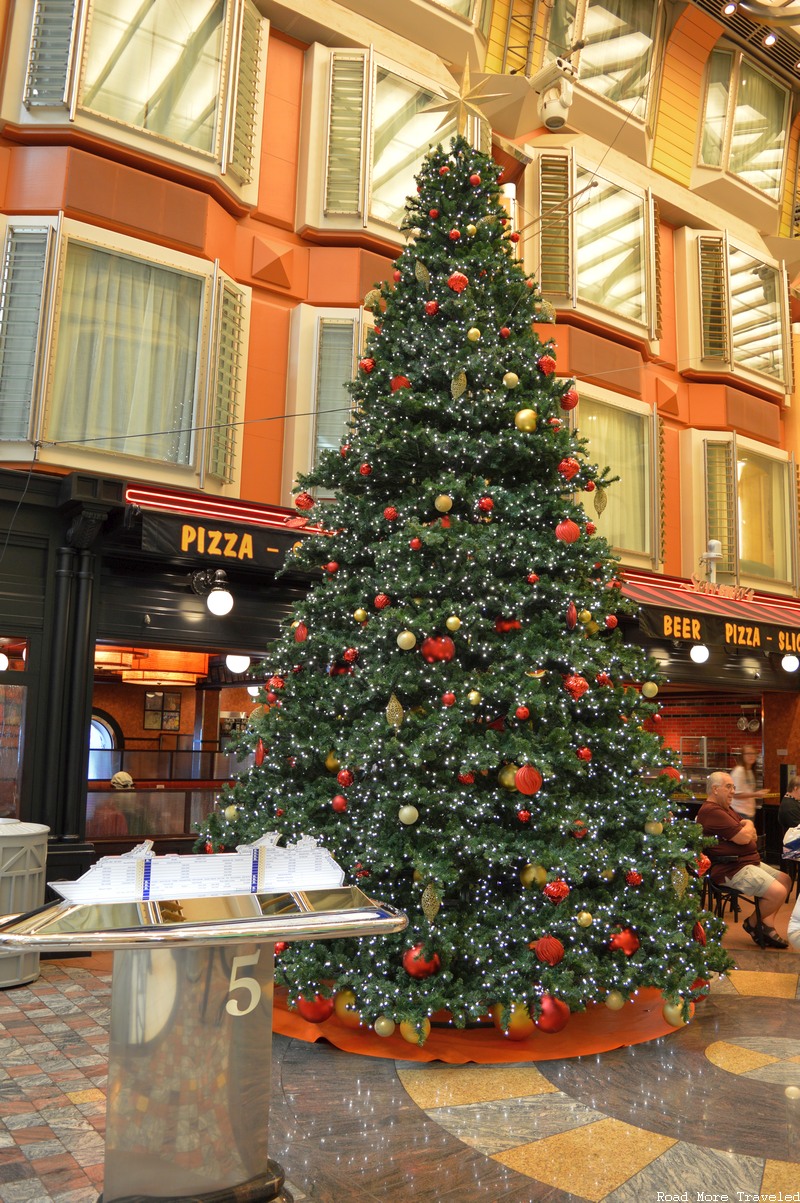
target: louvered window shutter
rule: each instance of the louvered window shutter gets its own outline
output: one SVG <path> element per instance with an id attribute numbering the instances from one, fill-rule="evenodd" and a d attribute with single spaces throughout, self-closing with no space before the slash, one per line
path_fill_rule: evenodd
<path id="1" fill-rule="evenodd" d="M 702 236 L 698 239 L 701 317 L 701 355 L 703 360 L 715 360 L 728 364 L 730 359 L 728 288 L 726 265 L 726 249 L 724 239 L 716 237 Z"/>
<path id="2" fill-rule="evenodd" d="M 654 319 L 653 334 L 656 340 L 662 338 L 663 324 L 662 297 L 662 255 L 660 209 L 658 203 L 655 199 L 652 203 L 653 242 L 653 285 L 655 294 L 654 299 Z"/>
<path id="3" fill-rule="evenodd" d="M 255 135 L 258 107 L 258 87 L 260 60 L 262 49 L 262 26 L 260 14 L 251 0 L 245 0 L 241 14 L 241 31 L 239 56 L 236 74 L 236 87 L 232 105 L 233 121 L 229 153 L 223 169 L 228 170 L 240 183 L 249 183 L 254 177 L 253 167 L 255 148 Z"/>
<path id="4" fill-rule="evenodd" d="M 362 215 L 363 179 L 364 175 L 366 90 L 367 84 L 367 60 L 365 54 L 334 52 L 332 56 L 329 110 L 329 123 L 324 207 L 326 214 Z"/>
<path id="5" fill-rule="evenodd" d="M 353 377 L 358 320 L 320 319 L 318 327 L 315 403 L 314 464 L 323 452 L 339 447 L 346 432 L 351 409 L 351 401 L 347 386 Z"/>
<path id="6" fill-rule="evenodd" d="M 539 163 L 540 189 L 540 288 L 544 295 L 572 296 L 571 214 L 570 209 L 571 169 L 569 157 L 562 155 L 552 155 L 542 154 Z"/>
<path id="7" fill-rule="evenodd" d="M 707 439 L 704 443 L 705 459 L 706 516 L 706 540 L 717 539 L 721 545 L 722 558 L 717 565 L 717 572 L 732 575 L 736 575 L 737 555 L 736 535 L 737 523 L 737 508 L 733 462 L 733 445 L 732 441 L 716 442 Z"/>
<path id="8" fill-rule="evenodd" d="M 75 0 L 37 0 L 34 11 L 24 98 L 26 108 L 43 107 L 66 107 L 69 68 L 75 11 Z"/>
<path id="9" fill-rule="evenodd" d="M 245 304 L 242 293 L 223 281 L 221 292 L 217 328 L 216 365 L 209 445 L 208 473 L 227 484 L 233 480 L 237 444 L 239 401 L 244 385 L 242 377 L 244 348 Z"/>
<path id="10" fill-rule="evenodd" d="M 9 231 L 4 248 L 0 286 L 0 438 L 8 440 L 26 440 L 29 436 L 30 416 L 40 333 L 44 284 L 48 256 L 49 230 L 16 228 Z"/>

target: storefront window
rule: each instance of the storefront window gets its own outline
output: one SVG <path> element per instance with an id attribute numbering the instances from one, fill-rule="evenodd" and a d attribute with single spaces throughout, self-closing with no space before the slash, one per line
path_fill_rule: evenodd
<path id="1" fill-rule="evenodd" d="M 0 817 L 18 817 L 21 792 L 27 688 L 19 685 L 0 683 Z"/>

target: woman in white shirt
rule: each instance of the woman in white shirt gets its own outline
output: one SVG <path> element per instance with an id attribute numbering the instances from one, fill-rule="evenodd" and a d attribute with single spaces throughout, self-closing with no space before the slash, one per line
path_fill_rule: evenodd
<path id="1" fill-rule="evenodd" d="M 757 758 L 757 750 L 751 745 L 744 745 L 731 772 L 735 787 L 735 791 L 732 803 L 732 809 L 743 818 L 753 819 L 755 815 L 757 806 L 757 800 L 766 796 L 767 790 L 759 788 L 754 768 Z"/>

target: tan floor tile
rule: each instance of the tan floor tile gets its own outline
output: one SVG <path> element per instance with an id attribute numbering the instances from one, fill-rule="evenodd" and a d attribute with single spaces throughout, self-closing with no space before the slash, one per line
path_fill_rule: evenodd
<path id="1" fill-rule="evenodd" d="M 105 1092 L 96 1088 L 90 1088 L 85 1090 L 70 1092 L 66 1092 L 66 1096 L 72 1103 L 77 1104 L 101 1100 L 105 1098 Z"/>
<path id="2" fill-rule="evenodd" d="M 791 1163 L 773 1160 L 766 1160 L 760 1191 L 761 1199 L 767 1199 L 774 1195 L 775 1199 L 796 1197 L 800 1180 L 800 1162 Z"/>
<path id="3" fill-rule="evenodd" d="M 397 1072 L 401 1083 L 416 1104 L 422 1109 L 478 1103 L 554 1092 L 558 1089 L 547 1081 L 533 1064 L 518 1067 L 483 1068 L 476 1065 L 406 1069 Z"/>
<path id="4" fill-rule="evenodd" d="M 720 1068 L 734 1074 L 743 1074 L 768 1064 L 775 1064 L 780 1058 L 743 1048 L 738 1045 L 723 1041 L 717 1041 L 707 1046 L 705 1053 L 706 1058 Z"/>
<path id="5" fill-rule="evenodd" d="M 492 1158 L 512 1169 L 555 1187 L 562 1187 L 568 1181 L 570 1192 L 594 1203 L 599 1201 L 675 1144 L 675 1140 L 643 1130 L 613 1119 L 606 1119 L 497 1154 Z"/>
<path id="6" fill-rule="evenodd" d="M 767 997 L 775 997 L 792 999 L 796 997 L 798 982 L 798 975 L 791 973 L 777 973 L 737 970 L 731 970 L 729 975 L 732 982 L 740 995 Z"/>

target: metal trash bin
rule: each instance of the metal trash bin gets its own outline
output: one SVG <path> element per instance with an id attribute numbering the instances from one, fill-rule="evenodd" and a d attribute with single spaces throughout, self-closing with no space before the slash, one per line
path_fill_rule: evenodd
<path id="1" fill-rule="evenodd" d="M 49 827 L 40 824 L 23 822 L 13 818 L 0 818 L 0 916 L 23 914 L 44 905 L 45 873 Z M 39 974 L 39 952 L 0 952 L 0 989 L 25 984 L 35 980 Z"/>

